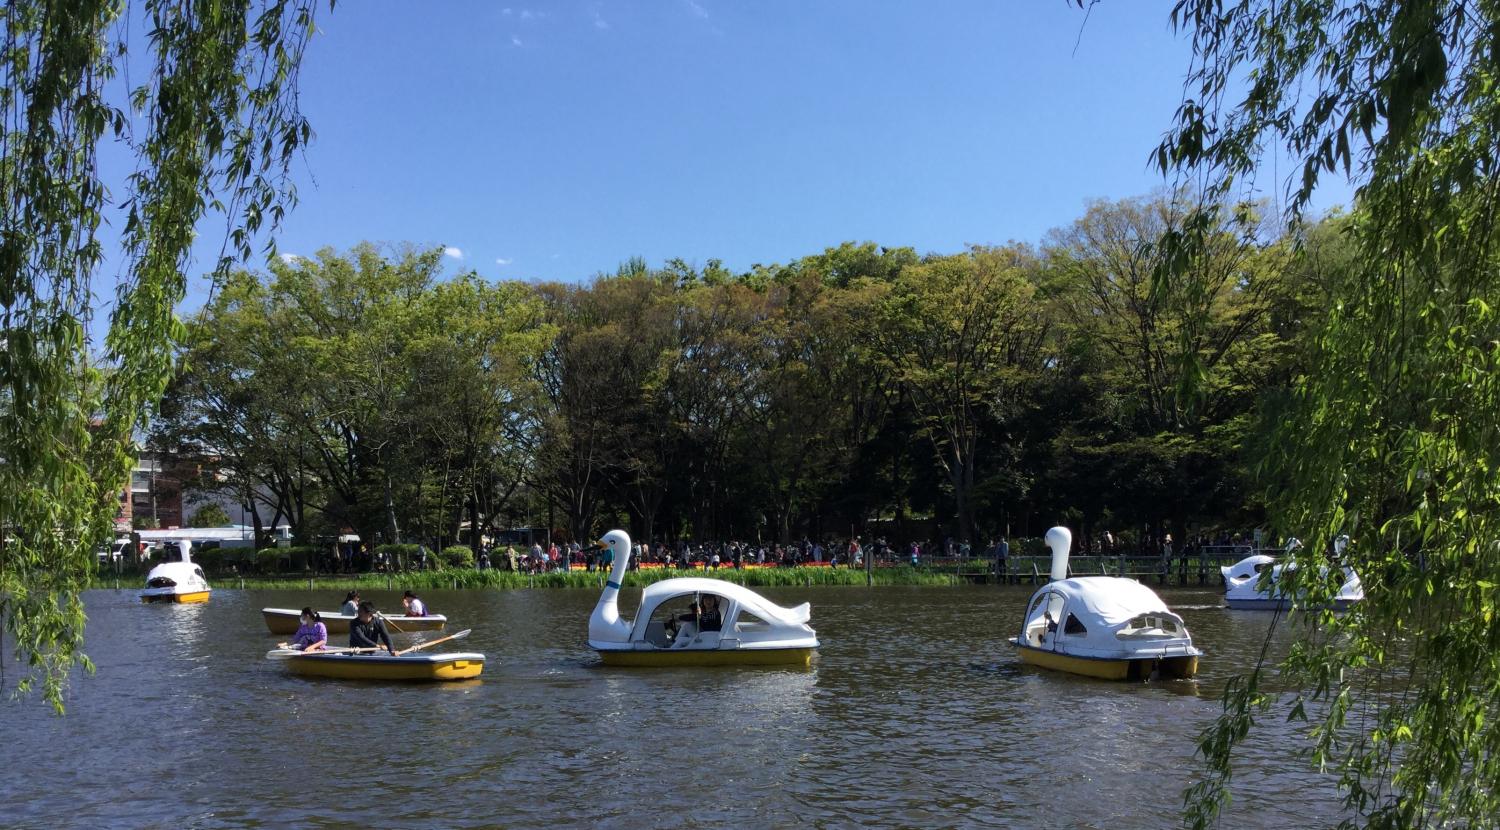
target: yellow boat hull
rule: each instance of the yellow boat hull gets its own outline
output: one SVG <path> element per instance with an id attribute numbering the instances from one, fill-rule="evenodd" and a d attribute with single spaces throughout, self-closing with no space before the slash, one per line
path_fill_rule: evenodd
<path id="1" fill-rule="evenodd" d="M 399 681 L 450 681 L 472 679 L 480 676 L 484 666 L 483 655 L 466 654 L 446 659 L 413 659 L 398 657 L 365 655 L 351 656 L 316 655 L 290 657 L 285 661 L 289 671 L 302 676 L 354 680 Z"/>
<path id="2" fill-rule="evenodd" d="M 1013 643 L 1016 647 L 1021 661 L 1037 667 L 1106 680 L 1148 679 L 1154 671 L 1165 677 L 1190 678 L 1197 672 L 1198 660 L 1197 655 L 1160 658 L 1126 659 L 1108 659 L 1075 656 Z"/>
<path id="3" fill-rule="evenodd" d="M 210 591 L 200 591 L 187 593 L 173 594 L 141 595 L 142 603 L 169 603 L 192 604 L 209 602 Z"/>
<path id="4" fill-rule="evenodd" d="M 758 665 L 809 666 L 815 649 L 808 648 L 712 650 L 598 650 L 603 664 L 610 666 L 647 667 L 681 667 Z"/>

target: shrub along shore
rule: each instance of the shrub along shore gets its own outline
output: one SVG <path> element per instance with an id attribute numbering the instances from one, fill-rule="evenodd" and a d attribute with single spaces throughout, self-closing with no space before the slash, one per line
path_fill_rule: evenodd
<path id="1" fill-rule="evenodd" d="M 496 570 L 448 569 L 418 572 L 343 574 L 262 575 L 210 574 L 210 583 L 218 588 L 275 589 L 455 589 L 602 588 L 607 574 L 600 571 L 558 571 L 535 574 Z M 627 572 L 624 587 L 640 587 L 665 579 L 681 576 L 708 576 L 751 587 L 802 586 L 866 586 L 867 578 L 863 569 L 819 567 L 788 567 L 735 570 L 727 567 L 712 571 L 655 568 Z M 948 586 L 964 583 L 964 578 L 951 570 L 904 567 L 875 567 L 870 582 L 877 586 Z M 137 587 L 144 577 L 133 573 L 116 574 L 102 568 L 93 578 L 91 588 Z"/>

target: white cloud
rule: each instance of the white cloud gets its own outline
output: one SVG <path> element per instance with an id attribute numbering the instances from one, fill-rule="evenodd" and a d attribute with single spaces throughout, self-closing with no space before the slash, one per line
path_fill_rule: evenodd
<path id="1" fill-rule="evenodd" d="M 521 19 L 524 20 L 538 19 L 545 16 L 543 12 L 538 12 L 528 9 L 523 9 L 520 14 Z"/>
<path id="2" fill-rule="evenodd" d="M 279 259 L 284 263 L 290 265 L 295 263 L 303 259 L 300 255 L 288 252 L 283 252 L 278 255 Z"/>
<path id="3" fill-rule="evenodd" d="M 609 29 L 610 25 L 602 16 L 597 8 L 591 9 L 591 13 L 593 25 L 596 29 L 605 30 Z"/>
<path id="4" fill-rule="evenodd" d="M 495 261 L 496 265 L 501 266 L 506 266 L 511 264 L 513 260 L 509 258 L 497 258 Z"/>
<path id="5" fill-rule="evenodd" d="M 444 256 L 460 260 L 464 259 L 464 253 L 460 248 L 452 246 L 448 246 L 443 249 Z"/>
<path id="6" fill-rule="evenodd" d="M 507 7 L 502 9 L 502 16 L 511 16 L 513 13 L 513 8 Z"/>
<path id="7" fill-rule="evenodd" d="M 685 0 L 685 4 L 691 13 L 700 18 L 705 19 L 709 19 L 709 12 L 695 0 Z"/>
<path id="8" fill-rule="evenodd" d="M 518 36 L 512 35 L 511 40 L 511 44 L 515 47 L 521 47 L 524 45 L 522 40 Z"/>

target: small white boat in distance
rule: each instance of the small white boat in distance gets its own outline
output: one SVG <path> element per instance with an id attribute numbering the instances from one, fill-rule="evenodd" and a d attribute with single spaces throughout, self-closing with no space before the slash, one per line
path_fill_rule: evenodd
<path id="1" fill-rule="evenodd" d="M 634 622 L 619 617 L 618 596 L 631 551 L 631 540 L 624 531 L 614 530 L 605 535 L 599 544 L 613 551 L 613 571 L 590 619 L 588 642 L 610 666 L 808 665 L 819 642 L 809 623 L 811 607 L 806 603 L 787 609 L 742 586 L 719 579 L 692 577 L 662 580 L 645 588 Z M 705 608 L 712 599 L 720 615 L 714 631 L 705 621 L 701 631 L 694 608 Z"/>
<path id="2" fill-rule="evenodd" d="M 190 560 L 191 541 L 180 540 L 175 543 L 181 560 L 164 562 L 156 566 L 148 573 L 146 589 L 140 594 L 140 599 L 146 603 L 162 602 L 175 603 L 204 603 L 210 599 L 210 588 L 201 567 Z"/>
<path id="3" fill-rule="evenodd" d="M 377 614 L 391 627 L 392 633 L 403 633 L 417 631 L 442 630 L 446 624 L 446 616 L 436 614 L 419 617 Z M 300 609 L 262 608 L 262 615 L 269 631 L 274 634 L 294 634 L 300 625 Z M 329 634 L 348 634 L 351 622 L 357 617 L 336 612 L 318 612 Z"/>
<path id="4" fill-rule="evenodd" d="M 1281 583 L 1287 571 L 1295 568 L 1295 564 L 1278 565 L 1268 556 L 1251 556 L 1226 570 L 1226 588 L 1225 601 L 1229 608 L 1237 610 L 1287 610 L 1292 604 Z M 1364 598 L 1362 583 L 1352 568 L 1342 567 L 1342 574 L 1344 579 L 1331 604 L 1333 609 L 1342 611 Z M 1230 582 L 1229 570 L 1240 575 L 1243 566 L 1255 559 L 1266 560 L 1253 566 L 1255 572 L 1248 578 Z M 1335 555 L 1341 557 L 1348 543 L 1348 536 L 1340 536 L 1334 541 Z M 1262 572 L 1269 567 L 1271 571 L 1266 586 L 1261 588 Z M 1287 546 L 1288 553 L 1301 545 L 1295 538 Z M 1325 575 L 1329 572 L 1326 567 L 1320 572 Z"/>
<path id="5" fill-rule="evenodd" d="M 1033 593 L 1019 636 L 1010 639 L 1022 661 L 1032 665 L 1101 679 L 1144 680 L 1156 675 L 1185 678 L 1195 675 L 1201 651 L 1194 647 L 1182 618 L 1170 610 L 1151 589 L 1133 579 L 1098 576 L 1066 579 L 1071 533 L 1064 527 L 1053 527 L 1046 535 L 1046 543 L 1053 551 L 1051 582 Z"/>

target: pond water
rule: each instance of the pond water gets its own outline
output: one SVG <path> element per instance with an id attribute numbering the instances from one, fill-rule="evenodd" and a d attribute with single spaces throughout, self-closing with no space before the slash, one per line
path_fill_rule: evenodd
<path id="1" fill-rule="evenodd" d="M 483 678 L 459 683 L 403 685 L 298 678 L 262 656 L 275 642 L 258 615 L 261 606 L 336 608 L 339 592 L 215 590 L 211 603 L 197 606 L 141 605 L 132 590 L 89 592 L 87 649 L 99 672 L 73 680 L 62 719 L 36 699 L 0 702 L 7 768 L 0 778 L 0 827 L 552 827 L 557 825 L 755 827 L 934 826 L 1140 828 L 1173 826 L 1195 772 L 1194 737 L 1216 714 L 1226 678 L 1248 667 L 1265 641 L 1268 614 L 1226 610 L 1214 589 L 1161 589 L 1206 653 L 1196 680 L 1114 684 L 1022 667 L 1005 641 L 1017 628 L 1030 589 L 1020 585 L 943 588 L 766 589 L 762 592 L 785 605 L 809 600 L 823 647 L 809 669 L 618 669 L 602 667 L 583 641 L 594 592 L 567 590 L 429 592 L 424 598 L 457 629 L 475 629 L 461 647 L 488 655 Z M 1291 727 L 1270 721 L 1241 755 L 1227 826 L 1276 828 L 1337 823 L 1337 795 L 1329 778 L 1313 774 L 1294 752 Z M 373 592 L 379 608 L 398 609 L 397 593 Z M 625 591 L 621 609 L 631 615 L 640 592 Z"/>

